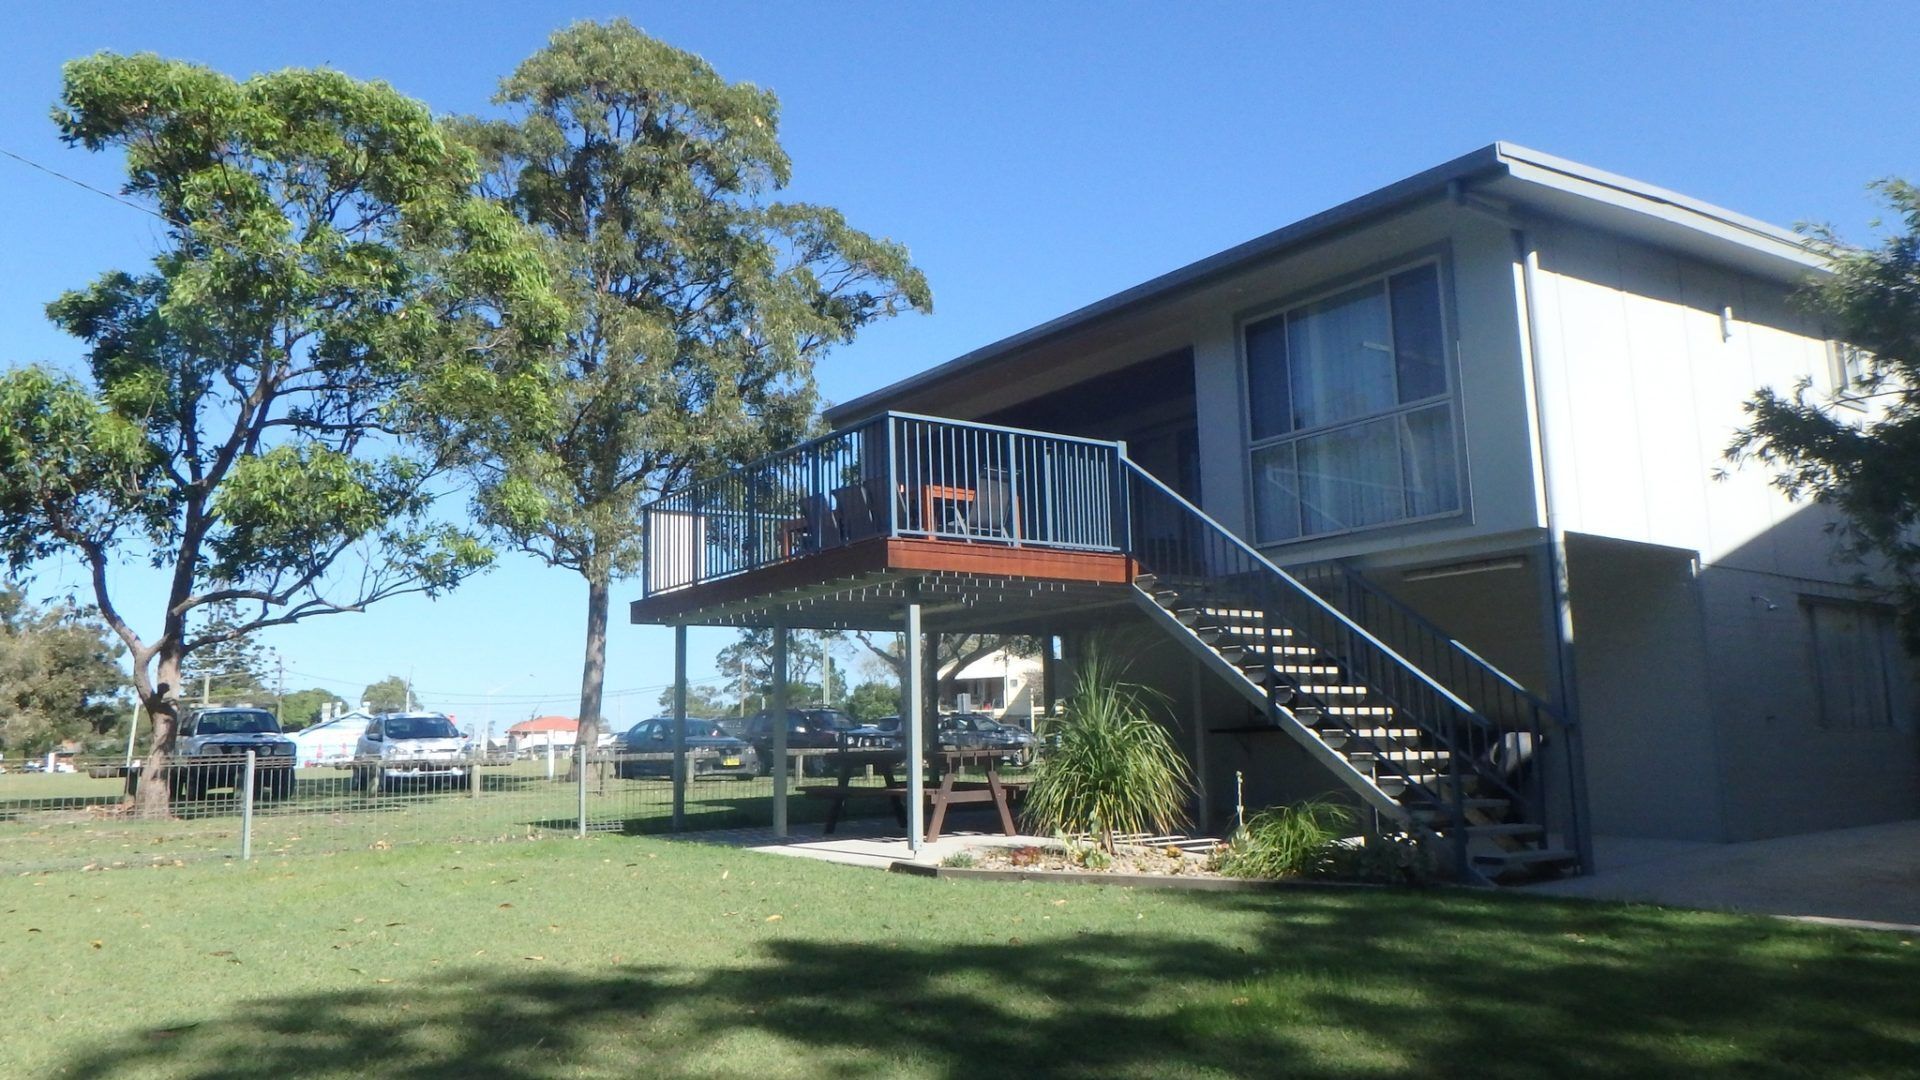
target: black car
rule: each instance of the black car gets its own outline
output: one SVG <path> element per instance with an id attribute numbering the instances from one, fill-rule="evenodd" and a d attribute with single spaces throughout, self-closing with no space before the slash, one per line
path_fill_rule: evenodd
<path id="1" fill-rule="evenodd" d="M 850 747 L 865 748 L 892 748 L 901 745 L 904 738 L 901 728 L 901 718 L 897 716 L 888 716 L 865 722 L 847 732 L 847 740 Z"/>
<path id="2" fill-rule="evenodd" d="M 1004 759 L 1017 766 L 1024 766 L 1032 761 L 1037 740 L 1033 734 L 1022 728 L 1002 723 L 981 713 L 961 713 L 942 716 L 936 730 L 938 743 L 942 749 L 1001 751 Z"/>
<path id="3" fill-rule="evenodd" d="M 760 771 L 759 756 L 747 742 L 729 735 L 716 723 L 710 720 L 688 717 L 683 721 L 690 776 L 752 776 Z M 673 764 L 671 757 L 654 757 L 673 752 L 673 719 L 662 717 L 639 722 L 616 740 L 616 775 L 626 780 L 646 776 L 671 776 Z M 631 758 L 626 755 L 646 755 Z"/>
<path id="4" fill-rule="evenodd" d="M 789 708 L 786 720 L 786 744 L 789 750 L 839 750 L 847 747 L 847 736 L 857 726 L 848 713 L 832 708 Z M 763 710 L 748 717 L 739 735 L 750 743 L 758 755 L 760 772 L 770 776 L 773 767 L 771 710 Z M 803 774 L 824 775 L 827 765 L 816 756 L 803 758 Z"/>

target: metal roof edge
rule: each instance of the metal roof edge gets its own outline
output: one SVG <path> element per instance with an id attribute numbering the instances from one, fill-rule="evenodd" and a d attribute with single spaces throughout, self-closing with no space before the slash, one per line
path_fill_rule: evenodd
<path id="1" fill-rule="evenodd" d="M 1702 219 L 1689 227 L 1777 259 L 1814 269 L 1822 263 L 1792 231 L 1684 195 L 1510 142 L 1495 142 L 1111 295 L 824 410 L 826 420 L 836 428 L 894 406 L 901 396 L 1124 312 L 1151 304 L 1437 195 L 1445 195 L 1451 185 L 1493 174 L 1506 174 L 1520 181 L 1671 220 L 1682 215 Z"/>
<path id="2" fill-rule="evenodd" d="M 836 426 L 880 410 L 884 401 L 1052 337 L 1063 335 L 1099 320 L 1236 271 L 1284 251 L 1389 212 L 1408 203 L 1446 191 L 1447 184 L 1502 168 L 1504 162 L 1497 142 L 1471 152 L 1136 285 L 825 410 L 825 419 Z"/>

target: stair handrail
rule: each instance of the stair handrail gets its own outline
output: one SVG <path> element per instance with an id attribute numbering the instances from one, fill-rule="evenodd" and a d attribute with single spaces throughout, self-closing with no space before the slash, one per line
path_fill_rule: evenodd
<path id="1" fill-rule="evenodd" d="M 1350 565 L 1346 560 L 1336 559 L 1323 564 L 1341 572 L 1344 581 L 1365 591 L 1411 621 L 1421 629 L 1478 668 L 1495 679 L 1562 728 L 1573 726 L 1575 721 L 1561 714 L 1557 708 L 1451 635 L 1443 628 L 1405 602 L 1389 593 Z"/>
<path id="2" fill-rule="evenodd" d="M 1133 478 L 1143 481 L 1190 512 L 1194 518 L 1282 581 L 1413 676 L 1466 717 L 1477 724 L 1492 726 L 1492 722 L 1451 690 L 1401 655 L 1360 624 L 1305 586 L 1287 572 L 1122 452 L 1117 458 Z M 1136 545 L 1129 531 L 1127 538 L 1130 554 Z"/>

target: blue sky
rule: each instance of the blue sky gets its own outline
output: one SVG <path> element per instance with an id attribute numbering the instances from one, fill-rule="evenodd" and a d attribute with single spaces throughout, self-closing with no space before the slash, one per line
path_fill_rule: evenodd
<path id="1" fill-rule="evenodd" d="M 61 147 L 47 118 L 64 60 L 98 50 L 157 51 L 238 73 L 319 64 L 390 82 L 442 112 L 483 111 L 497 79 L 567 21 L 624 15 L 661 38 L 703 55 L 728 77 L 773 88 L 783 100 L 783 138 L 796 163 L 793 196 L 839 205 L 857 225 L 907 243 L 934 286 L 936 314 L 881 325 L 822 364 L 820 384 L 840 401 L 1496 139 L 1507 139 L 1684 192 L 1782 225 L 1820 219 L 1862 238 L 1877 210 L 1864 185 L 1888 174 L 1920 179 L 1920 8 L 1910 5 L 1728 3 L 1568 5 L 982 4 L 814 3 L 334 3 L 191 3 L 23 4 L 8 12 L 0 73 L 0 147 L 106 188 L 119 183 L 114 161 Z M 349 697 L 385 674 L 411 675 L 427 704 L 501 724 L 537 712 L 574 711 L 585 586 L 570 574 L 515 558 L 440 602 L 409 598 L 271 633 L 264 641 L 286 657 L 290 687 L 323 686 Z M 1 158 L 0 363 L 72 363 L 79 349 L 44 322 L 45 301 L 109 268 L 137 268 L 155 249 L 154 222 L 140 213 Z M 615 625 L 609 652 L 609 716 L 630 722 L 649 714 L 672 669 L 669 631 Z M 159 594 L 137 569 L 124 572 L 131 618 L 150 632 Z M 711 652 L 730 636 L 696 633 L 692 673 L 712 673 Z M 73 567 L 49 564 L 34 595 L 64 592 Z"/>

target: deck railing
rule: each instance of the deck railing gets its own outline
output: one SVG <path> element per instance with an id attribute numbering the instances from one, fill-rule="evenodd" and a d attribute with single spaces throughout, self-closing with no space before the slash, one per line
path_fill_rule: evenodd
<path id="1" fill-rule="evenodd" d="M 950 540 L 1116 553 L 1125 543 L 1118 501 L 1123 445 L 1116 443 L 898 413 L 886 413 L 665 495 L 642 509 L 648 545 L 643 586 L 648 597 L 881 537 Z"/>

